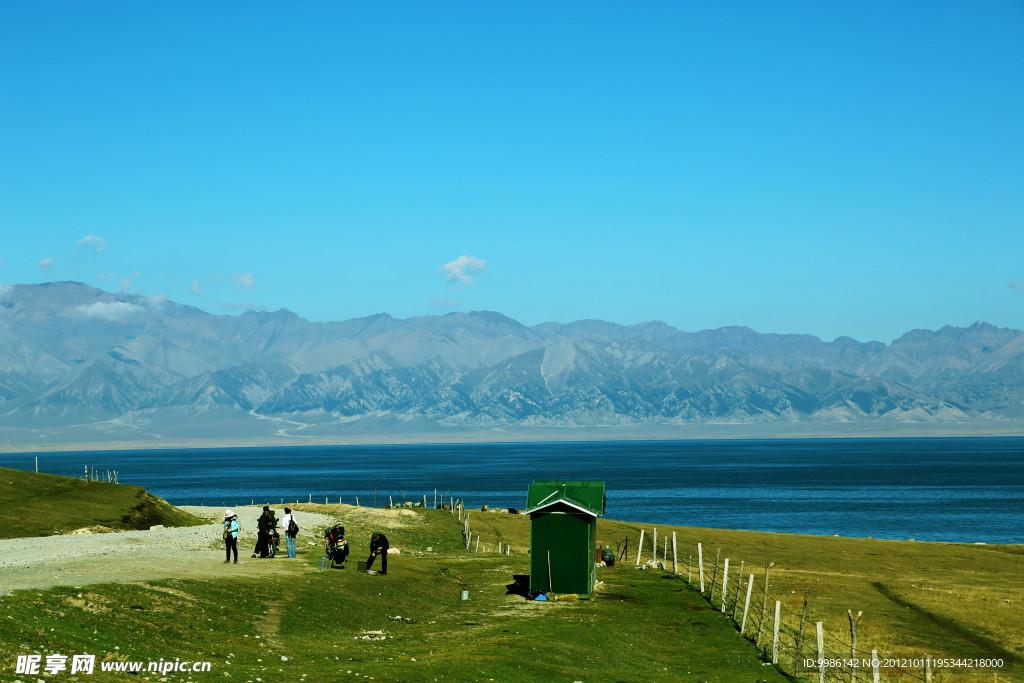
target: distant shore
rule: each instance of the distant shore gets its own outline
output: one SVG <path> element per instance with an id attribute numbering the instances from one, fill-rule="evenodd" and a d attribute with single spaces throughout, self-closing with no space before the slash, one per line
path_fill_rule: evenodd
<path id="1" fill-rule="evenodd" d="M 211 436 L 200 438 L 189 438 L 182 436 L 108 440 L 59 434 L 52 439 L 44 436 L 33 441 L 11 440 L 12 429 L 0 429 L 0 439 L 8 437 L 0 446 L 0 454 L 181 449 L 317 446 L 559 442 L 592 441 L 666 441 L 744 439 L 798 439 L 1023 437 L 1024 424 L 1017 422 L 983 423 L 814 423 L 803 423 L 728 423 L 672 425 L 599 425 L 525 428 L 517 426 L 504 426 L 485 428 L 442 428 L 405 432 L 388 425 L 343 426 L 336 432 L 305 436 Z"/>

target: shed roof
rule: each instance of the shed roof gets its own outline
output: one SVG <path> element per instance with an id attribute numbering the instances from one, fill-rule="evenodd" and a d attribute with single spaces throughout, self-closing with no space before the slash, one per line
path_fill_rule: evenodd
<path id="1" fill-rule="evenodd" d="M 605 510 L 605 483 L 593 481 L 534 481 L 528 489 L 527 514 L 538 511 L 559 503 L 567 504 L 595 517 L 603 514 Z"/>

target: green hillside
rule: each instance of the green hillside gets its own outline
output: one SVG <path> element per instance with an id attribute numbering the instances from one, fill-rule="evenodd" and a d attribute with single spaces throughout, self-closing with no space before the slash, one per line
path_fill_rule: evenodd
<path id="1" fill-rule="evenodd" d="M 146 492 L 142 487 L 101 482 L 87 482 L 81 479 L 0 468 L 0 503 L 7 521 L 0 528 L 0 539 L 37 536 L 67 533 L 78 529 L 102 527 L 107 530 L 147 529 L 153 525 L 186 526 L 207 523 L 172 506 L 165 501 Z"/>

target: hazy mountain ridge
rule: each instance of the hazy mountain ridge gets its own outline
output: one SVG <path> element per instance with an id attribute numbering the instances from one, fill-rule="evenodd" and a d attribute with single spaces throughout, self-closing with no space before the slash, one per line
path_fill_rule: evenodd
<path id="1" fill-rule="evenodd" d="M 688 424 L 723 422 L 891 421 L 938 422 L 1014 421 L 1024 416 L 1024 332 L 977 323 L 967 328 L 910 331 L 889 345 L 842 337 L 830 343 L 809 335 L 760 334 L 742 326 L 686 333 L 658 321 L 627 326 L 594 320 L 526 326 L 493 311 L 399 319 L 383 314 L 342 322 L 314 323 L 285 310 L 222 317 L 168 301 L 101 291 L 77 282 L 6 287 L 0 300 L 0 424 L 9 428 L 114 421 L 120 423 L 181 421 L 200 414 L 324 425 L 384 416 L 449 425 L 555 425 Z"/>

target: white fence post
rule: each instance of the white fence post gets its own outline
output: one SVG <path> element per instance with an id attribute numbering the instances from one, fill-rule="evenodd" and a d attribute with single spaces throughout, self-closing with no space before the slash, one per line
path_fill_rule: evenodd
<path id="1" fill-rule="evenodd" d="M 721 606 L 721 613 L 725 615 L 726 609 L 728 589 L 729 558 L 726 558 L 724 564 L 722 585 Z"/>
<path id="2" fill-rule="evenodd" d="M 775 601 L 775 612 L 773 636 L 772 655 L 772 664 L 778 664 L 779 644 L 780 622 L 780 615 L 781 601 Z"/>
<path id="3" fill-rule="evenodd" d="M 824 649 L 823 626 L 821 621 L 816 622 L 817 652 L 818 656 L 819 679 L 819 683 L 826 683 L 825 668 Z"/>
<path id="4" fill-rule="evenodd" d="M 698 562 L 699 584 L 701 594 L 703 595 L 705 591 L 705 583 L 703 563 L 703 557 L 702 544 L 698 542 Z"/>
<path id="5" fill-rule="evenodd" d="M 752 590 L 754 579 L 754 575 L 750 573 L 749 577 L 742 620 L 740 630 L 741 635 L 744 634 L 747 621 Z"/>

